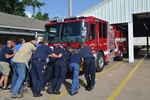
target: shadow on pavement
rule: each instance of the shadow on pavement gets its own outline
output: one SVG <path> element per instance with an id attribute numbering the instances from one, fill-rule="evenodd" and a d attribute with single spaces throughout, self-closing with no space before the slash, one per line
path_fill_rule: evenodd
<path id="1" fill-rule="evenodd" d="M 71 79 L 71 82 L 69 82 L 65 80 L 64 83 L 63 83 L 68 93 L 70 92 L 71 87 L 72 83 L 73 73 L 71 72 L 67 72 L 66 79 Z M 86 85 L 84 81 L 79 78 L 79 84 L 83 87 L 85 88 Z M 84 72 L 81 72 L 80 71 L 79 76 L 84 74 L 82 73 Z"/>
<path id="2" fill-rule="evenodd" d="M 79 79 L 79 82 L 81 86 L 85 88 L 86 86 L 85 82 L 83 80 Z"/>
<path id="3" fill-rule="evenodd" d="M 71 83 L 66 81 L 65 79 L 64 83 L 63 83 L 68 93 L 70 92 L 71 87 Z"/>

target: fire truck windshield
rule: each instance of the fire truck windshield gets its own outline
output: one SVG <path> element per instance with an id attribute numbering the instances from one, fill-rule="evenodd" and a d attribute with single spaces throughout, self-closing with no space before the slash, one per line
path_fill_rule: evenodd
<path id="1" fill-rule="evenodd" d="M 51 42 L 58 42 L 58 39 L 60 31 L 60 24 L 56 24 L 54 25 L 46 26 L 45 28 L 45 32 L 44 36 L 45 40 L 47 40 Z"/>
<path id="2" fill-rule="evenodd" d="M 62 24 L 62 28 L 61 32 L 62 30 L 60 37 L 61 35 L 60 40 L 60 42 L 81 42 L 82 40 L 82 38 L 81 38 L 83 34 L 82 35 L 82 30 L 85 29 L 87 30 L 88 24 L 85 22 L 69 22 L 71 23 L 66 23 Z M 86 34 L 85 32 L 84 36 Z"/>
<path id="3" fill-rule="evenodd" d="M 53 25 L 47 26 L 45 28 L 45 39 L 52 42 L 82 42 L 87 41 L 85 40 L 83 41 L 82 38 L 82 37 L 86 37 L 87 32 L 88 28 L 88 24 L 89 23 L 85 22 L 81 21 L 83 22 L 75 22 L 61 23 Z"/>

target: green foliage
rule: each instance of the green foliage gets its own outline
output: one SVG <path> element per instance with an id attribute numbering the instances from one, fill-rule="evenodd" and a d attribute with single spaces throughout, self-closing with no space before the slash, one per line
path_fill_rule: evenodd
<path id="1" fill-rule="evenodd" d="M 43 19 L 44 21 L 48 21 L 49 19 L 49 14 L 48 13 L 44 13 L 43 15 Z"/>
<path id="2" fill-rule="evenodd" d="M 16 15 L 25 16 L 25 12 L 24 14 L 25 8 L 24 3 L 19 1 L 20 0 L 0 0 L 0 11 L 5 13 L 12 14 Z"/>
<path id="3" fill-rule="evenodd" d="M 36 7 L 39 8 L 40 11 L 40 7 L 45 5 L 45 3 L 41 2 L 40 2 L 37 0 L 23 0 L 24 4 L 27 6 L 32 6 L 33 11 L 33 15 L 35 15 L 35 9 Z"/>
<path id="4" fill-rule="evenodd" d="M 48 13 L 44 13 L 42 16 L 42 14 L 39 10 L 35 16 L 35 8 L 39 8 L 40 11 L 40 7 L 44 6 L 46 4 L 42 2 L 41 2 L 38 0 L 20 0 L 22 1 L 18 0 L 0 0 L 0 12 L 2 12 L 15 15 L 24 16 L 25 16 L 25 8 L 29 6 L 32 6 L 33 9 L 33 13 L 32 17 L 36 19 L 48 21 L 49 19 Z"/>
<path id="5" fill-rule="evenodd" d="M 33 17 L 36 19 L 43 20 L 43 17 L 41 12 L 39 10 L 37 14 L 36 15 L 36 16 Z"/>
<path id="6" fill-rule="evenodd" d="M 53 19 L 60 19 L 58 18 L 60 17 L 57 16 L 53 17 Z"/>
<path id="7" fill-rule="evenodd" d="M 44 13 L 42 16 L 42 14 L 39 10 L 36 15 L 33 17 L 36 19 L 47 21 L 49 20 L 48 13 Z"/>

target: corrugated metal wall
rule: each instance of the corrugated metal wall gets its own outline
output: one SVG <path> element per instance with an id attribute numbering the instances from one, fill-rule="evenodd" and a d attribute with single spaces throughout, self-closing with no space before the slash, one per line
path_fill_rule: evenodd
<path id="1" fill-rule="evenodd" d="M 119 23 L 123 23 L 132 22 L 132 14 L 137 13 L 150 12 L 150 0 L 104 0 L 103 2 L 84 12 L 79 15 L 88 16 L 92 16 L 90 15 L 106 20 L 112 24 Z"/>

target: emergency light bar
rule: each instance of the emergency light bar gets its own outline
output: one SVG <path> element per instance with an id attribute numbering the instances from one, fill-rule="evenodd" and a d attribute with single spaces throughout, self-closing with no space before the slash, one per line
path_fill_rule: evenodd
<path id="1" fill-rule="evenodd" d="M 69 17 L 57 18 L 50 19 L 50 21 L 51 21 L 64 22 L 65 19 L 71 19 L 75 18 L 86 17 L 84 16 L 69 16 Z"/>
<path id="2" fill-rule="evenodd" d="M 58 19 L 57 22 L 64 22 L 64 19 Z"/>

